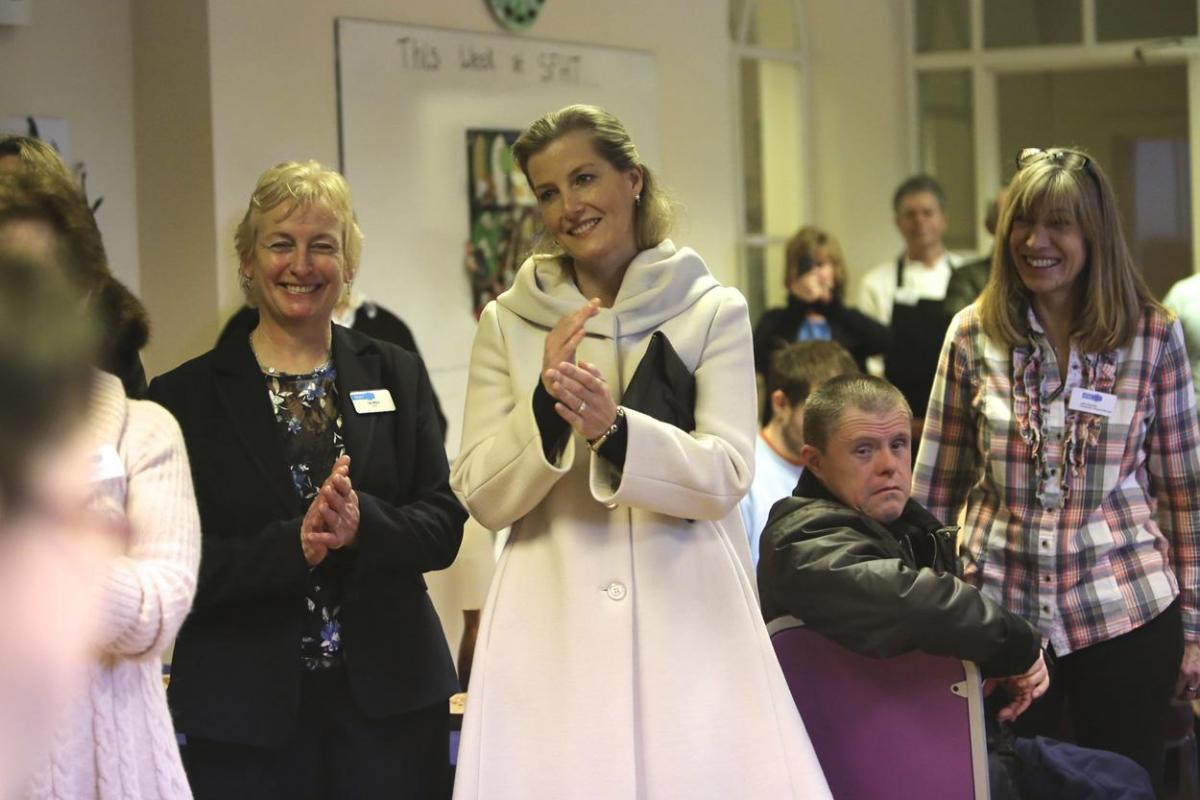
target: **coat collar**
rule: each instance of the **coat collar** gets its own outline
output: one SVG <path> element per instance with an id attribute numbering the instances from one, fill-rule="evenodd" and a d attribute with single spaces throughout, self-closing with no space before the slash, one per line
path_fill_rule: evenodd
<path id="1" fill-rule="evenodd" d="M 293 515 L 302 513 L 301 503 L 292 484 L 289 465 L 285 461 L 278 427 L 260 368 L 250 348 L 247 329 L 244 335 L 231 335 L 223 338 L 214 350 L 214 371 L 218 397 L 236 434 L 245 446 L 249 459 L 260 472 L 277 497 Z M 346 450 L 360 470 L 370 461 L 378 415 L 360 415 L 355 412 L 349 394 L 357 390 L 381 388 L 380 352 L 377 344 L 370 338 L 337 325 L 332 325 L 332 359 L 335 367 Z"/>
<path id="2" fill-rule="evenodd" d="M 229 335 L 221 338 L 213 352 L 214 378 L 217 397 L 236 435 L 244 446 L 249 460 L 260 473 L 276 497 L 293 516 L 301 513 L 301 502 L 292 485 L 289 466 L 285 461 L 282 442 L 262 373 L 250 347 L 247 328 L 244 335 Z"/>
<path id="3" fill-rule="evenodd" d="M 371 338 L 334 324 L 332 342 L 332 357 L 336 369 L 343 437 L 347 453 L 352 456 L 351 472 L 360 474 L 369 462 L 381 414 L 358 414 L 349 398 L 352 392 L 366 390 L 391 389 L 395 387 L 384 386 L 381 377 L 381 354 L 378 344 Z M 401 412 L 399 404 L 395 413 Z"/>
<path id="4" fill-rule="evenodd" d="M 677 249 L 671 240 L 667 239 L 655 247 L 640 252 L 629 265 L 612 309 L 603 309 L 585 323 L 587 333 L 611 338 L 653 330 L 692 305 L 707 292 L 720 286 L 698 254 L 690 248 Z M 564 316 L 576 310 L 587 301 L 574 283 L 570 270 L 561 259 L 537 256 L 529 258 L 518 272 L 512 287 L 497 299 L 498 303 L 524 319 L 547 329 L 551 328 Z"/>
<path id="5" fill-rule="evenodd" d="M 913 499 L 909 498 L 899 518 L 891 523 L 885 524 L 871 518 L 860 511 L 856 512 L 874 525 L 882 527 L 898 537 L 904 533 L 906 528 L 916 528 L 920 530 L 933 530 L 944 527 L 931 513 Z M 831 493 L 828 489 L 811 470 L 807 469 L 802 473 L 793 494 L 794 499 L 814 501 L 820 500 L 846 506 L 843 502 Z"/>

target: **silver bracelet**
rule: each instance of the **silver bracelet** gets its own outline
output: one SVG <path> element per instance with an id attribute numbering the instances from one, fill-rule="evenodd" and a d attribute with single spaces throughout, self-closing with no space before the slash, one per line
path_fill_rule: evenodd
<path id="1" fill-rule="evenodd" d="M 596 438 L 588 440 L 588 445 L 592 452 L 596 452 L 610 437 L 616 433 L 623 422 L 625 417 L 624 409 L 619 405 L 616 410 L 616 415 L 613 423 L 606 431 Z"/>

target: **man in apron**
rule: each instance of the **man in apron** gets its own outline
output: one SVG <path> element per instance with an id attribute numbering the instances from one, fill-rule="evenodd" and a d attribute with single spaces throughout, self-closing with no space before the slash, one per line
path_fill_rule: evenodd
<path id="1" fill-rule="evenodd" d="M 879 265 L 865 275 L 860 285 L 859 309 L 892 328 L 893 345 L 884 358 L 883 365 L 869 363 L 871 371 L 883 374 L 903 393 L 914 413 L 914 433 L 918 435 L 926 409 L 940 351 L 949 320 L 942 307 L 950 275 L 961 259 L 945 250 L 942 240 L 946 227 L 944 190 L 936 180 L 924 174 L 906 179 L 896 190 L 893 199 L 896 227 L 905 241 L 905 251 L 895 260 Z"/>

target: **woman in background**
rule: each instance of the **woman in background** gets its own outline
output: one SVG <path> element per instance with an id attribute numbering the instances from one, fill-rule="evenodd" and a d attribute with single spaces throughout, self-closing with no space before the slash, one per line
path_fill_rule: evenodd
<path id="1" fill-rule="evenodd" d="M 153 403 L 128 400 L 118 377 L 96 370 L 83 426 L 92 464 L 87 489 L 89 507 L 127 531 L 127 544 L 106 566 L 97 601 L 99 617 L 92 658 L 82 679 L 84 687 L 56 728 L 50 756 L 37 763 L 27 794 L 29 798 L 160 798 L 173 800 L 190 797 L 162 685 L 161 658 L 190 608 L 195 590 L 199 554 L 199 525 L 187 457 L 178 426 L 168 413 Z M 96 228 L 81 193 L 71 184 L 52 175 L 21 169 L 0 176 L 0 246 L 63 272 L 73 290 L 75 307 L 60 310 L 65 317 L 93 310 L 98 288 L 112 278 L 104 264 L 86 256 L 100 250 Z M 45 325 L 74 324 L 47 318 Z"/>
<path id="2" fill-rule="evenodd" d="M 801 228 L 787 243 L 784 284 L 788 294 L 787 306 L 765 310 L 754 332 L 755 371 L 764 377 L 769 366 L 771 354 L 783 346 L 796 342 L 814 340 L 834 341 L 847 350 L 859 365 L 859 369 L 865 371 L 867 358 L 884 352 L 891 344 L 891 330 L 864 314 L 843 304 L 846 278 L 846 268 L 840 245 L 833 236 L 814 226 Z"/>
<path id="3" fill-rule="evenodd" d="M 978 301 L 956 315 L 941 354 L 914 477 L 914 497 L 939 519 L 956 520 L 965 506 L 964 575 L 994 599 L 1035 624 L 1047 642 L 1052 687 L 1015 725 L 1019 735 L 1054 735 L 1067 713 L 1079 744 L 1128 755 L 1147 769 L 1161 796 L 1163 784 L 1163 732 L 1171 696 L 1195 700 L 1200 691 L 1200 444 L 1190 370 L 1178 322 L 1153 299 L 1126 246 L 1111 185 L 1095 160 L 1077 150 L 1023 150 L 1000 221 L 990 279 Z"/>
<path id="4" fill-rule="evenodd" d="M 442 798 L 449 792 L 448 697 L 457 689 L 451 657 L 421 573 L 445 568 L 455 559 L 466 515 L 447 485 L 448 470 L 427 373 L 418 358 L 397 347 L 332 323 L 333 309 L 357 273 L 362 241 L 345 178 L 315 162 L 283 162 L 261 174 L 236 235 L 241 286 L 259 313 L 253 330 L 219 341 L 216 348 L 153 380 L 149 392 L 179 419 L 191 456 L 201 517 L 203 554 L 195 609 L 180 633 L 174 654 L 169 696 L 177 730 L 186 736 L 184 761 L 197 798 Z"/>
<path id="5" fill-rule="evenodd" d="M 546 249 L 524 263 L 512 288 L 484 307 L 471 358 L 462 448 L 451 481 L 475 518 L 491 530 L 512 526 L 485 605 L 462 735 L 455 798 L 509 798 L 828 797 L 828 789 L 768 640 L 748 571 L 751 559 L 736 505 L 752 480 L 755 421 L 749 321 L 742 295 L 717 283 L 697 253 L 667 240 L 670 206 L 619 120 L 598 107 L 572 105 L 535 121 L 516 142 L 513 151 L 540 205 Z M 662 334 L 695 380 L 694 429 L 686 430 L 619 403 L 654 336 Z"/>
<path id="6" fill-rule="evenodd" d="M 147 385 L 139 351 L 146 346 L 150 333 L 148 317 L 142 303 L 111 273 L 101 237 L 92 209 L 87 207 L 84 197 L 86 215 L 76 220 L 82 232 L 77 238 L 81 248 L 76 257 L 94 273 L 104 277 L 89 288 L 92 313 L 103 328 L 97 362 L 99 368 L 118 377 L 121 381 L 127 396 L 137 399 L 145 397 Z M 0 172 L 11 171 L 21 166 L 77 188 L 75 177 L 52 146 L 36 138 L 0 134 Z"/>

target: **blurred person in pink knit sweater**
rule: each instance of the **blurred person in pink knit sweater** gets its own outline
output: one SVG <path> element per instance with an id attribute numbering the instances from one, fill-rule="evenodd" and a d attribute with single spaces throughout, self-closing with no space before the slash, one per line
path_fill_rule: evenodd
<path id="1" fill-rule="evenodd" d="M 96 526 L 125 531 L 119 553 L 104 561 L 85 613 L 80 613 L 67 637 L 87 641 L 91 653 L 73 676 L 80 687 L 55 719 L 49 752 L 28 762 L 30 778 L 22 796 L 31 798 L 110 799 L 190 798 L 161 681 L 161 658 L 191 607 L 199 561 L 199 523 L 186 453 L 178 426 L 166 411 L 153 403 L 127 400 L 120 379 L 93 368 L 79 440 L 86 453 L 86 475 L 71 482 L 58 471 L 59 489 L 82 492 L 80 506 L 46 512 L 60 521 L 40 526 L 67 534 L 73 529 Z M 80 191 L 50 170 L 0 171 L 0 253 L 22 257 L 63 276 L 72 298 L 69 304 L 43 320 L 45 326 L 73 325 L 111 278 L 94 225 Z M 88 593 L 87 566 L 78 566 L 78 589 Z M 112 331 L 100 330 L 101 341 L 112 336 Z M 24 646 L 10 639 L 7 648 Z"/>
<path id="2" fill-rule="evenodd" d="M 48 746 L 52 720 L 76 687 L 73 677 L 91 655 L 94 591 L 116 541 L 111 527 L 86 516 L 82 489 L 85 461 L 82 450 L 73 444 L 81 424 L 92 380 L 92 336 L 89 327 L 77 318 L 60 325 L 47 324 L 47 317 L 63 311 L 70 303 L 64 286 L 40 266 L 0 249 L 0 394 L 6 399 L 0 406 L 0 607 L 6 608 L 6 646 L 0 650 L 0 798 L 14 795 L 28 776 L 29 763 Z"/>

